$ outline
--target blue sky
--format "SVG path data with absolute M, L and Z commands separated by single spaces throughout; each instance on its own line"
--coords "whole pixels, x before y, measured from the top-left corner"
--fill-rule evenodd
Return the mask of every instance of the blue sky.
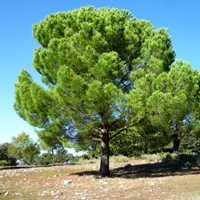
M 172 38 L 172 42 L 177 55 L 177 59 L 181 59 L 190 62 L 192 67 L 200 71 L 200 0 L 114 0 L 34 0 L 30 1 L 24 0 L 2 0 L 0 3 L 0 84 L 0 143 L 10 142 L 12 137 L 16 136 L 24 131 L 27 133 L 36 141 L 37 137 L 33 127 L 30 126 L 15 113 L 13 106 L 15 97 L 14 94 L 14 85 L 22 68 L 25 68 L 33 77 L 34 81 L 39 81 L 40 78 L 36 71 L 32 68 L 33 52 L 34 48 L 38 47 L 38 43 L 32 36 L 32 25 L 39 22 L 44 19 L 47 15 L 61 11 L 68 11 L 82 6 L 91 5 L 98 7 L 112 7 L 129 10 L 133 15 L 139 19 L 144 19 L 148 20 L 153 24 L 155 28 L 163 27 L 167 27 Z

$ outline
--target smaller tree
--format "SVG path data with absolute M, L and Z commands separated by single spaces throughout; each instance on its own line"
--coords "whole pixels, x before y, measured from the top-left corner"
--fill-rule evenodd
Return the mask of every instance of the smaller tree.
M 54 157 L 54 161 L 57 163 L 62 163 L 67 162 L 73 159 L 73 155 L 68 153 L 66 149 L 62 147 L 62 148 L 57 149 L 56 153 Z
M 145 120 L 150 122 L 149 124 L 160 132 L 163 136 L 163 141 L 169 142 L 167 141 L 171 139 L 173 143 L 173 151 L 178 153 L 181 140 L 184 136 L 191 135 L 194 126 L 199 132 L 199 127 L 195 125 L 199 120 L 199 117 L 196 110 L 199 110 L 199 84 L 200 80 L 199 71 L 193 70 L 189 64 L 178 60 L 172 64 L 169 72 L 165 72 L 161 73 L 156 77 L 151 74 L 146 75 L 144 78 L 139 80 L 135 85 L 137 93 L 142 97 L 143 101 L 141 101 L 143 104 Z M 148 95 L 148 91 L 150 95 L 145 98 L 144 99 L 145 95 Z
M 33 141 L 29 136 L 29 135 L 23 132 L 22 134 L 18 135 L 18 137 L 13 137 L 12 141 L 9 147 L 9 153 L 17 159 L 19 159 L 22 163 L 29 164 L 33 164 L 36 159 L 38 156 L 40 152 L 38 144 Z
M 55 150 L 56 150 L 63 147 L 62 143 L 60 142 L 58 138 L 54 136 L 54 133 L 50 132 L 46 132 L 42 131 L 43 134 L 40 139 L 40 148 L 43 150 L 47 151 L 48 158 L 51 158 L 50 164 L 51 162 L 53 166 L 54 165 L 55 159 Z M 42 132 L 38 132 L 39 137 L 41 133 Z
M 12 156 L 10 155 L 8 150 L 9 148 L 9 143 L 2 143 L 4 144 L 0 144 L 0 160 L 3 165 L 16 165 L 16 159 Z
M 36 162 L 37 165 L 48 165 L 52 163 L 52 154 L 49 152 L 45 153 L 44 153 L 39 156 Z

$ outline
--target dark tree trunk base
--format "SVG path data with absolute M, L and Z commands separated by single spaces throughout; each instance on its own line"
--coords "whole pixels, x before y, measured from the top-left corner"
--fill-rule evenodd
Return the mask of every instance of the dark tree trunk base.
M 175 134 L 171 137 L 173 137 L 173 153 L 178 153 L 181 139 L 180 138 L 178 135 L 179 134 Z
M 109 152 L 110 154 L 109 149 L 109 134 L 107 132 L 103 132 L 103 134 L 101 136 L 101 155 L 100 170 L 100 175 L 103 177 L 108 176 L 110 175 L 109 166 Z

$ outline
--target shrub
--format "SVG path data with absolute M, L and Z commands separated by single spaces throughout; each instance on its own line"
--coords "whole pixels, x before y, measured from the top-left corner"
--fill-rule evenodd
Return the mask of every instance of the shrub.
M 162 161 L 169 161 L 174 160 L 178 160 L 178 154 L 172 153 L 167 153 L 163 152 L 159 154 L 160 156 Z
M 122 155 L 117 155 L 119 156 L 111 156 L 110 160 L 112 161 L 110 162 L 128 162 L 130 158 L 127 157 Z
M 71 159 L 72 164 L 73 162 L 88 163 L 94 163 L 99 162 L 99 158 L 91 158 L 87 156 L 89 155 L 83 154 L 85 155 L 77 156 L 73 157 L 73 159 Z
M 48 164 L 52 163 L 52 155 L 49 153 L 43 153 L 43 155 L 42 153 L 34 164 L 39 165 L 50 165 Z
M 195 167 L 199 165 L 200 164 L 199 160 L 200 162 L 200 155 L 196 154 L 180 154 L 178 158 L 178 159 L 180 162 L 183 168 L 184 167 L 185 167 L 189 169 L 193 167 Z
M 145 154 L 141 156 L 141 158 L 146 160 L 150 162 L 157 162 L 162 160 L 160 155 L 158 154 Z
M 2 160 L 0 160 L 0 166 L 9 166 L 13 165 L 12 161 Z
M 180 151 L 184 153 L 185 154 L 190 153 L 194 153 L 198 154 L 200 151 L 200 136 L 196 135 L 197 136 L 185 136 L 181 141 L 180 147 Z

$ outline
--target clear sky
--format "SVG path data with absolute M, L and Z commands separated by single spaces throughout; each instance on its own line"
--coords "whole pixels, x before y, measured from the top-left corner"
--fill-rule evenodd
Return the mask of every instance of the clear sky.
M 34 48 L 38 47 L 38 43 L 32 36 L 32 25 L 39 22 L 44 19 L 47 15 L 61 11 L 68 11 L 82 6 L 91 5 L 98 7 L 112 7 L 129 10 L 133 15 L 139 19 L 144 19 L 148 20 L 153 24 L 155 28 L 163 27 L 167 27 L 172 38 L 172 42 L 177 55 L 177 59 L 181 59 L 190 62 L 192 67 L 200 71 L 200 0 L 1 0 L 0 5 L 0 89 L 0 143 L 10 142 L 12 137 L 16 136 L 24 131 L 30 135 L 32 139 L 37 140 L 37 136 L 33 127 L 29 126 L 27 122 L 23 121 L 15 112 L 13 106 L 15 97 L 14 92 L 14 85 L 22 68 L 25 68 L 33 77 L 34 81 L 39 81 L 39 76 L 32 66 L 33 54 Z

